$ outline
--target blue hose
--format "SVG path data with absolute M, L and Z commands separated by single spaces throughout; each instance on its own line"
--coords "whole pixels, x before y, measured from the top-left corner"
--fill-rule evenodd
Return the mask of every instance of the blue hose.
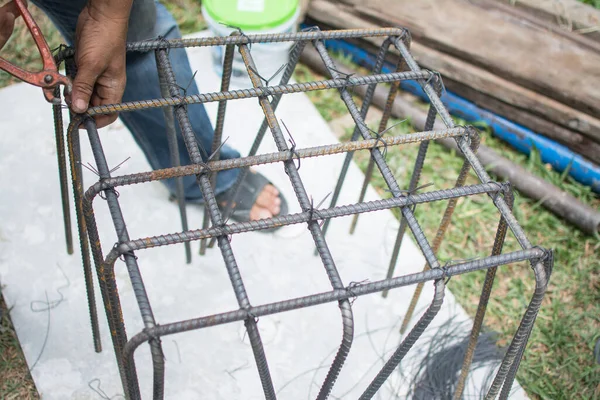
M 600 168 L 568 148 L 528 129 L 482 108 L 461 97 L 446 91 L 441 98 L 451 114 L 472 123 L 477 122 L 483 122 L 490 126 L 495 136 L 503 140 L 522 153 L 529 154 L 534 147 L 539 152 L 542 162 L 550 164 L 556 170 L 561 172 L 567 170 L 570 176 L 580 183 L 590 187 L 595 193 L 600 193 Z M 352 61 L 362 66 L 372 68 L 375 61 L 375 57 L 357 46 L 343 41 L 333 40 L 327 40 L 326 45 L 329 49 L 340 52 L 351 57 Z M 427 97 L 418 83 L 414 81 L 404 81 L 400 83 L 402 89 L 428 101 Z M 383 72 L 393 72 L 394 66 L 389 63 L 385 63 Z

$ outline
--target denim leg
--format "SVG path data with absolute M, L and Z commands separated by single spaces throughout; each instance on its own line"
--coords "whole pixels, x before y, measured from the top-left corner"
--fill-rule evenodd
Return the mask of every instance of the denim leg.
M 121 113 L 120 118 L 132 133 L 135 140 L 141 148 L 152 168 L 157 169 L 171 167 L 164 117 L 162 109 L 148 109 L 146 110 Z M 174 19 L 162 4 L 151 0 L 134 0 L 129 26 L 128 41 L 138 41 L 162 36 L 169 39 L 180 38 L 181 34 Z M 123 101 L 154 99 L 161 97 L 156 63 L 154 53 L 134 53 L 127 54 L 127 84 L 123 97 Z M 31 0 L 48 15 L 69 43 L 73 45 L 77 18 L 88 0 Z M 203 156 L 210 153 L 213 135 L 213 128 L 202 104 L 188 105 L 190 120 Z M 176 78 L 180 86 L 187 89 L 187 94 L 193 95 L 199 93 L 186 53 L 184 49 L 170 49 L 170 56 Z M 239 170 L 228 170 L 217 173 L 216 194 L 222 193 L 234 184 Z M 201 202 L 202 196 L 194 177 L 184 177 L 185 198 L 190 201 Z M 178 126 L 177 127 L 180 158 L 182 166 L 192 164 L 188 154 Z M 221 150 L 221 159 L 237 158 L 241 154 L 225 144 Z M 175 194 L 175 182 L 171 179 L 164 182 L 171 193 Z

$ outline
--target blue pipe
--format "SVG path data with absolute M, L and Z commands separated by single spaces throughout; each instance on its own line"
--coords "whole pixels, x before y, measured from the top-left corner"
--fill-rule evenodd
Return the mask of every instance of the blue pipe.
M 492 128 L 494 135 L 503 140 L 522 153 L 529 154 L 534 147 L 539 152 L 542 162 L 550 164 L 556 170 L 561 172 L 568 169 L 569 175 L 579 182 L 590 187 L 595 193 L 600 193 L 600 168 L 564 146 L 536 133 L 529 129 L 479 107 L 467 100 L 450 92 L 446 91 L 441 98 L 451 114 L 472 123 L 477 122 L 484 122 Z M 355 45 L 339 40 L 328 40 L 325 45 L 332 50 L 339 51 L 351 57 L 352 61 L 365 67 L 373 67 L 375 60 L 373 55 Z M 428 99 L 421 87 L 416 81 L 404 81 L 400 83 L 402 89 L 415 95 L 428 102 Z M 383 72 L 393 72 L 394 66 L 390 63 L 385 63 Z

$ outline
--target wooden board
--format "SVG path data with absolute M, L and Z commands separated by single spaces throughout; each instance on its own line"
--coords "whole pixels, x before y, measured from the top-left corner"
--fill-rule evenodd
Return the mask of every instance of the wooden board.
M 404 0 L 371 0 L 367 3 L 356 0 L 346 1 L 351 3 L 355 14 L 387 26 L 406 26 L 416 40 L 429 47 L 459 58 L 499 76 L 593 116 L 600 117 L 600 85 L 595 84 L 600 80 L 600 54 L 578 43 L 567 40 L 562 36 L 524 22 L 515 17 L 502 12 L 485 0 L 422 0 L 418 1 Z
M 597 154 L 598 146 L 594 141 L 600 142 L 600 120 L 573 109 L 557 101 L 538 94 L 456 58 L 427 47 L 414 40 L 412 44 L 411 51 L 422 66 L 434 70 L 439 71 L 455 92 L 475 102 L 482 107 L 511 119 L 564 144 L 597 163 L 600 156 Z M 326 1 L 316 0 L 311 3 L 309 16 L 334 28 L 369 28 L 378 26 L 350 12 L 352 9 L 340 4 L 333 4 Z M 379 46 L 382 40 L 373 37 L 369 42 L 372 46 Z M 368 43 L 360 43 L 363 48 Z M 585 133 L 580 135 L 576 131 Z
M 539 18 L 555 24 L 565 30 L 572 31 L 586 37 L 600 42 L 600 10 L 576 0 L 497 0 L 503 3 L 522 9 Z

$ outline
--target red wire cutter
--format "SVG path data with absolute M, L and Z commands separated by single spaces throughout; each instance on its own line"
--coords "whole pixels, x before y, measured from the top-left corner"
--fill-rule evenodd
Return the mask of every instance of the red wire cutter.
M 71 82 L 69 78 L 58 73 L 58 68 L 47 43 L 41 31 L 25 5 L 23 0 L 13 0 L 17 6 L 22 17 L 33 38 L 42 58 L 43 64 L 43 70 L 36 72 L 27 71 L 10 63 L 4 58 L 0 57 L 0 68 L 17 78 L 23 81 L 42 88 L 47 101 L 54 104 L 60 104 L 60 98 L 54 97 L 54 90 L 58 85 L 62 85 L 66 86 L 68 93 L 71 89 Z

